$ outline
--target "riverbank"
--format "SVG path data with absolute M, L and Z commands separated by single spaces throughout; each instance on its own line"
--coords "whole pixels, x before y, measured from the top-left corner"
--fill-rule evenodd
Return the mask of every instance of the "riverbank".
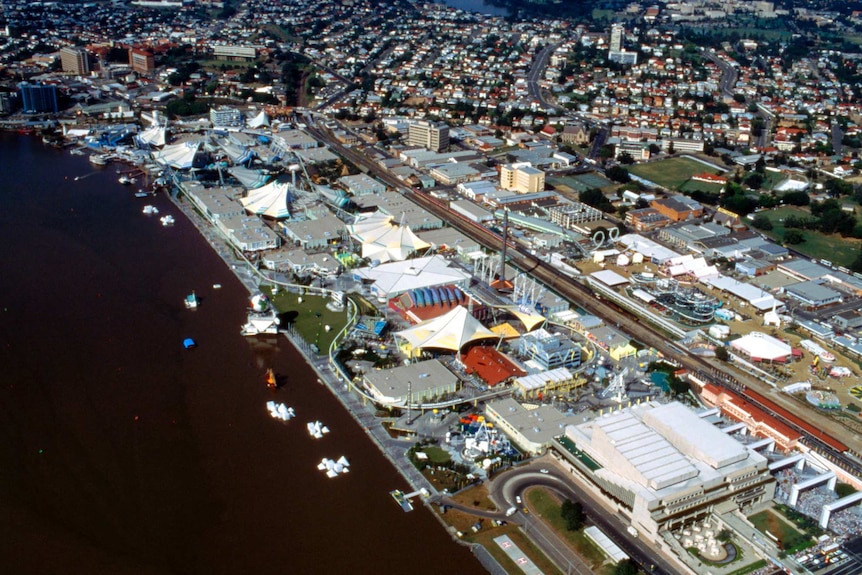
M 411 491 L 425 490 L 432 494 L 437 494 L 435 487 L 419 472 L 406 455 L 413 442 L 391 437 L 375 413 L 375 407 L 359 394 L 352 391 L 350 385 L 334 371 L 330 356 L 315 354 L 310 345 L 289 328 L 279 330 L 295 349 L 300 353 L 316 375 L 318 384 L 325 386 L 363 430 L 368 437 L 408 484 Z M 260 285 L 264 283 L 271 285 L 275 284 L 299 294 L 303 293 L 303 287 L 276 281 L 266 276 L 250 262 L 240 257 L 223 236 L 188 202 L 176 194 L 169 194 L 171 201 L 192 223 L 251 295 L 260 292 Z M 506 573 L 482 546 L 466 543 L 456 536 L 455 530 L 442 519 L 429 499 L 422 499 L 422 503 L 456 543 L 470 549 L 490 572 Z M 352 326 L 349 322 L 344 331 Z
M 406 486 L 401 476 L 324 385 L 293 346 L 279 337 L 242 337 L 250 281 L 241 282 L 195 226 L 161 193 L 145 200 L 134 198 L 135 190 L 119 185 L 115 168 L 93 168 L 84 157 L 46 146 L 37 138 L 0 133 L 4 210 L 0 211 L 0 258 L 5 263 L 0 279 L 0 362 L 4 367 L 4 382 L 0 389 L 0 508 L 0 561 L 9 572 L 43 575 L 65 572 L 98 575 L 214 575 L 336 572 L 376 569 L 382 560 L 416 574 L 484 572 L 466 548 L 456 545 L 423 508 L 407 515 L 393 503 L 389 490 Z M 316 469 L 321 458 L 337 459 L 343 454 L 351 463 L 350 475 L 329 479 Z M 265 403 L 273 398 L 294 408 L 298 419 L 284 423 L 270 417 Z M 169 228 L 140 212 L 146 203 L 177 219 Z M 310 438 L 304 424 L 321 420 L 332 432 L 320 440 Z M 266 369 L 288 376 L 275 394 L 264 385 Z M 183 300 L 193 289 L 202 302 L 197 310 L 186 309 Z M 200 344 L 193 351 L 182 348 L 187 336 Z

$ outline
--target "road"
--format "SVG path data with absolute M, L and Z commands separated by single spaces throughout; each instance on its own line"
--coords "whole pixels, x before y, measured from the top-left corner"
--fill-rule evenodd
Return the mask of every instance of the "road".
M 648 573 L 656 575 L 672 575 L 680 572 L 665 559 L 657 555 L 649 545 L 640 539 L 634 539 L 626 534 L 626 525 L 618 516 L 613 514 L 588 492 L 574 488 L 571 477 L 554 464 L 553 458 L 546 456 L 528 465 L 516 467 L 497 476 L 488 485 L 491 499 L 501 507 L 515 506 L 515 496 L 521 496 L 529 487 L 540 486 L 545 487 L 557 493 L 563 498 L 581 503 L 590 523 L 596 526 Z M 536 516 L 520 511 L 509 519 L 516 518 L 539 547 L 556 561 L 564 572 L 581 573 L 593 573 L 575 553 L 561 557 L 553 554 L 555 546 L 568 549 L 568 545 L 560 542 L 555 532 Z M 540 473 L 538 469 L 547 469 L 547 474 Z
M 551 54 L 561 45 L 559 44 L 550 44 L 546 46 L 537 54 L 527 75 L 527 82 L 528 92 L 533 99 L 538 102 L 540 106 L 546 110 L 558 110 L 559 108 L 545 100 L 539 82 L 545 70 Z

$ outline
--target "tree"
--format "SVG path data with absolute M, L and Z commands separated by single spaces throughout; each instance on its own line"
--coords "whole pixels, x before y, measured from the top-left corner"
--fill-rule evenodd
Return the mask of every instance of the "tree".
M 608 178 L 612 180 L 621 183 L 626 183 L 631 179 L 628 171 L 624 168 L 620 166 L 612 166 L 606 170 L 605 174 Z
M 631 165 L 635 163 L 633 156 L 628 152 L 623 152 L 619 155 L 618 159 L 621 164 L 627 165 Z
M 810 204 L 810 197 L 807 192 L 803 191 L 796 191 L 792 192 L 787 192 L 781 196 L 782 201 L 790 205 L 803 206 Z
M 764 214 L 757 214 L 752 222 L 753 227 L 761 230 L 768 231 L 773 230 L 773 225 L 770 219 Z
M 862 273 L 862 251 L 861 249 L 856 258 L 850 267 L 851 271 L 859 273 Z
M 582 504 L 579 502 L 574 502 L 570 500 L 566 500 L 561 507 L 561 517 L 565 520 L 567 530 L 572 531 L 577 531 L 582 528 L 586 517 L 584 513 Z
M 619 561 L 616 565 L 614 569 L 614 575 L 638 575 L 638 567 L 636 563 L 630 558 L 626 558 L 626 559 Z
M 805 242 L 805 237 L 801 230 L 795 229 L 786 229 L 784 235 L 784 243 L 790 245 L 795 245 Z
M 715 350 L 715 354 L 717 359 L 721 361 L 727 361 L 729 358 L 729 354 L 727 348 L 724 346 L 717 346 Z
M 750 188 L 755 189 L 760 189 L 764 181 L 764 177 L 761 173 L 754 172 L 749 175 L 745 178 L 745 182 Z
M 579 193 L 579 201 L 593 207 L 605 212 L 609 212 L 614 211 L 613 205 L 604 195 L 600 189 L 596 188 L 590 188 Z

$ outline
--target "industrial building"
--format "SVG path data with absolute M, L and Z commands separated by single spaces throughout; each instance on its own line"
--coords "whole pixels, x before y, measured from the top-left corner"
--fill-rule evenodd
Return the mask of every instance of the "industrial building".
M 773 498 L 776 483 L 769 471 L 766 458 L 732 438 L 681 403 L 662 404 L 649 402 L 612 413 L 582 424 L 566 426 L 565 432 L 553 441 L 554 450 L 564 466 L 603 496 L 637 531 L 653 541 L 660 540 L 660 531 L 681 529 L 717 513 L 748 509 Z
M 459 386 L 459 378 L 438 360 L 434 359 L 386 370 L 371 370 L 363 375 L 363 382 L 366 388 L 375 400 L 384 405 L 397 406 L 411 405 L 429 402 L 446 394 L 455 393 Z

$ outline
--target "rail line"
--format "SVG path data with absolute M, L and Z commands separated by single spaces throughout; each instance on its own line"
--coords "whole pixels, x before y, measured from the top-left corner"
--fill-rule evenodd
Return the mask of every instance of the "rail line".
M 847 471 L 856 474 L 862 474 L 862 459 L 842 442 L 756 392 L 701 357 L 691 354 L 680 353 L 679 348 L 666 340 L 660 332 L 618 306 L 604 299 L 598 300 L 593 292 L 575 279 L 562 274 L 547 262 L 540 259 L 515 242 L 507 240 L 509 261 L 523 271 L 533 276 L 570 301 L 574 302 L 588 312 L 622 326 L 635 338 L 650 345 L 678 363 L 685 369 L 714 384 L 730 389 L 801 434 L 804 443 Z M 499 249 L 504 239 L 497 233 L 450 209 L 445 203 L 426 193 L 410 190 L 405 192 L 405 196 L 437 216 L 442 218 L 470 238 L 492 249 Z
M 705 381 L 732 390 L 801 434 L 806 444 L 846 471 L 862 476 L 862 455 L 852 451 L 838 439 L 822 431 L 752 390 L 748 390 L 747 386 L 700 356 L 680 352 L 679 348 L 667 340 L 664 335 L 636 316 L 605 299 L 598 300 L 590 289 L 573 278 L 561 273 L 548 263 L 538 258 L 516 242 L 507 240 L 509 261 L 526 273 L 531 274 L 557 293 L 591 313 L 626 329 L 627 333 L 639 340 L 650 345 L 675 361 L 691 373 L 695 373 Z M 354 150 L 343 146 L 309 122 L 308 130 L 315 136 L 336 148 L 351 161 L 372 171 L 388 184 L 416 203 L 442 219 L 472 239 L 489 248 L 496 250 L 501 248 L 503 239 L 500 235 L 461 214 L 450 209 L 448 205 L 427 193 L 405 187 L 401 182 Z

